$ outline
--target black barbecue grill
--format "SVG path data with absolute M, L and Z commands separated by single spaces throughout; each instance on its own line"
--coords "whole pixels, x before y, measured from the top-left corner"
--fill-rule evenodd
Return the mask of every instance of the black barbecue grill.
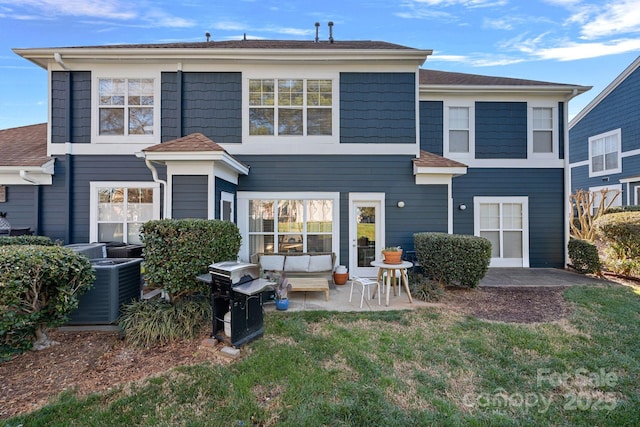
M 209 271 L 211 278 L 211 302 L 213 311 L 212 328 L 212 336 L 220 340 L 224 340 L 223 331 L 226 312 L 231 312 L 230 325 L 231 334 L 228 338 L 233 346 L 239 347 L 263 335 L 264 330 L 263 317 L 262 292 L 273 288 L 274 283 L 259 277 L 259 265 L 234 261 L 225 261 L 209 265 Z

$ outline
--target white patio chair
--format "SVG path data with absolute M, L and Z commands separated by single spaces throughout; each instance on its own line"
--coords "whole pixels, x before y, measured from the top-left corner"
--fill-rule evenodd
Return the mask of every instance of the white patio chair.
M 351 276 L 351 286 L 349 302 L 353 301 L 352 300 L 352 296 L 353 292 L 354 284 L 358 284 L 362 286 L 361 291 L 361 297 L 360 308 L 364 307 L 363 306 L 365 289 L 366 287 L 367 292 L 367 298 L 370 299 L 370 287 L 373 286 L 378 285 L 378 282 L 375 280 L 367 278 L 362 278 L 355 276 Z M 378 295 L 378 302 L 380 306 L 381 300 L 380 294 L 382 293 L 380 289 L 377 293 Z

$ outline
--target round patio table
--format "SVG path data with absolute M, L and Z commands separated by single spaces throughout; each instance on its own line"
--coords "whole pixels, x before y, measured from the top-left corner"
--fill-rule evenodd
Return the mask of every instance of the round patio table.
M 395 293 L 396 270 L 400 272 L 400 278 L 408 297 L 410 303 L 413 302 L 409 288 L 407 270 L 413 266 L 413 263 L 407 261 L 403 261 L 399 264 L 388 264 L 383 261 L 372 261 L 371 265 L 378 268 L 377 280 L 380 284 L 386 270 L 386 285 L 387 289 L 386 296 L 386 306 L 389 306 L 390 293 L 392 280 L 394 281 L 394 295 Z M 375 291 L 373 296 L 375 299 Z

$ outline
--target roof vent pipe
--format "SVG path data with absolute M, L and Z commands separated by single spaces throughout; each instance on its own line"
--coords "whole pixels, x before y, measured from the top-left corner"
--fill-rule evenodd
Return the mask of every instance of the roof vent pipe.
M 328 22 L 329 30 L 329 42 L 332 43 L 334 42 L 332 31 L 334 23 L 331 21 Z
M 315 42 L 318 43 L 319 41 L 319 30 L 320 24 L 319 22 L 315 22 L 316 33 L 315 36 Z

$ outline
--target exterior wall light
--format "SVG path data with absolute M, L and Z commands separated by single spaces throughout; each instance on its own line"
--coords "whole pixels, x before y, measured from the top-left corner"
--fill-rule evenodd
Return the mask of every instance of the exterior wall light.
M 458 206 L 459 210 L 463 211 L 466 210 L 466 206 L 465 204 L 461 204 Z
M 405 202 L 403 201 L 398 201 L 397 203 L 397 207 L 400 208 L 404 208 L 405 204 Z

